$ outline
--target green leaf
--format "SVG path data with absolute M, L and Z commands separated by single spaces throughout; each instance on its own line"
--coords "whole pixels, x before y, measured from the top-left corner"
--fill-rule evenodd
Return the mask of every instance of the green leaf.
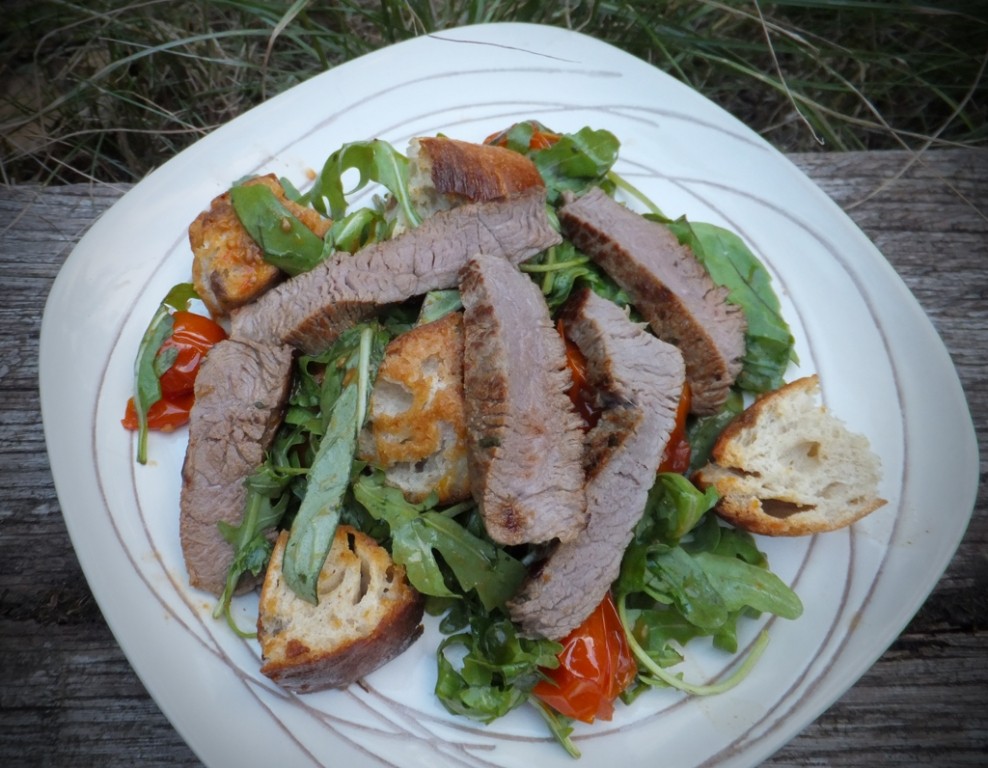
M 138 437 L 137 462 L 145 465 L 147 461 L 147 441 L 148 437 L 147 414 L 150 407 L 160 400 L 162 396 L 160 377 L 171 363 L 164 367 L 156 361 L 163 342 L 171 335 L 174 324 L 170 310 L 178 311 L 187 309 L 190 302 L 199 297 L 191 283 L 181 283 L 172 287 L 156 309 L 140 342 L 135 360 L 133 394 L 138 424 Z
M 683 647 L 690 641 L 705 634 L 693 624 L 685 619 L 679 611 L 662 606 L 628 611 L 628 618 L 631 622 L 635 638 L 641 646 L 656 663 L 663 667 L 673 666 L 682 662 L 683 656 L 676 647 Z
M 248 233 L 261 249 L 265 260 L 290 275 L 296 275 L 310 270 L 323 259 L 326 252 L 323 239 L 317 236 L 283 205 L 270 188 L 262 184 L 235 185 L 230 191 L 231 203 L 238 218 Z
M 521 563 L 491 542 L 473 535 L 451 518 L 436 512 L 426 512 L 419 519 L 430 531 L 429 539 L 433 548 L 439 552 L 454 574 L 461 588 L 465 591 L 475 590 L 482 603 L 487 610 L 502 606 L 517 590 L 526 575 L 526 570 Z
M 460 294 L 457 289 L 431 291 L 425 295 L 416 323 L 418 325 L 423 325 L 439 319 L 452 312 L 460 310 L 462 306 Z
M 708 553 L 699 553 L 694 557 L 706 574 L 730 611 L 738 611 L 746 607 L 762 612 L 772 613 L 786 619 L 797 619 L 802 613 L 803 607 L 799 598 L 779 577 L 765 568 L 750 564 L 738 558 Z
M 360 190 L 370 182 L 380 183 L 392 193 L 406 224 L 411 227 L 418 226 L 422 219 L 414 208 L 408 191 L 409 161 L 390 144 L 380 139 L 349 143 L 330 155 L 307 198 L 314 207 L 324 213 L 328 212 L 335 220 L 345 217 L 347 206 L 346 196 Z M 353 168 L 360 174 L 357 183 L 349 190 L 343 190 L 343 175 Z
M 300 597 L 314 604 L 318 603 L 318 577 L 331 547 L 339 519 L 343 497 L 349 483 L 351 466 L 356 446 L 357 431 L 355 422 L 358 394 L 356 386 L 348 386 L 342 391 L 333 408 L 329 426 L 319 446 L 314 463 L 309 469 L 306 493 L 292 526 L 283 561 L 283 573 L 290 588 Z
M 406 500 L 400 490 L 384 485 L 383 473 L 377 472 L 357 478 L 353 487 L 354 497 L 375 519 L 384 520 L 390 525 L 394 561 L 405 566 L 410 583 L 423 594 L 447 598 L 458 594 L 447 587 L 445 574 L 437 554 L 453 573 L 459 587 L 465 593 L 474 590 L 487 610 L 500 606 L 515 592 L 525 576 L 524 566 L 490 541 L 472 533 L 450 516 L 434 511 L 435 499 L 431 498 L 420 504 L 412 504 Z
M 443 706 L 449 711 L 487 724 L 528 701 L 531 688 L 542 676 L 541 668 L 558 667 L 557 655 L 563 646 L 553 641 L 520 637 L 511 621 L 496 611 L 491 613 L 478 606 L 469 616 L 469 631 L 446 637 L 437 651 L 438 676 L 435 691 Z M 447 649 L 457 649 L 461 658 L 459 669 L 455 666 L 446 653 Z
M 650 515 L 657 525 L 657 530 L 663 541 L 676 542 L 688 533 L 716 503 L 719 497 L 715 489 L 711 488 L 705 492 L 701 491 L 683 475 L 672 473 L 661 473 L 649 494 L 645 514 Z
M 687 438 L 691 448 L 690 465 L 690 472 L 694 472 L 707 463 L 714 444 L 725 427 L 739 414 L 744 410 L 743 397 L 738 389 L 732 388 L 725 403 L 717 413 L 707 416 L 690 419 L 687 425 Z
M 387 239 L 389 226 L 380 212 L 370 208 L 359 208 L 334 222 L 327 235 L 327 243 L 332 250 L 354 253 L 368 244 Z
M 655 553 L 664 551 L 675 545 L 678 541 L 696 526 L 710 517 L 705 515 L 717 501 L 716 491 L 702 492 L 683 476 L 672 473 L 660 473 L 650 491 L 642 517 L 636 527 L 634 537 L 623 555 L 620 575 L 613 588 L 617 595 L 628 595 L 641 592 L 652 592 L 654 585 L 653 559 Z M 666 594 L 665 600 L 672 600 Z
M 629 305 L 629 296 L 608 275 L 587 256 L 576 249 L 571 242 L 565 241 L 558 246 L 553 247 L 525 262 L 520 268 L 538 283 L 543 293 L 550 312 L 554 312 L 565 303 L 578 283 L 586 284 L 596 293 L 622 306 Z
M 651 566 L 656 575 L 661 577 L 663 586 L 684 618 L 692 624 L 708 632 L 714 632 L 728 620 L 729 608 L 699 562 L 680 547 L 675 547 L 655 556 Z
M 218 524 L 220 532 L 233 549 L 234 556 L 228 572 L 223 592 L 214 610 L 214 617 L 225 615 L 229 626 L 240 636 L 251 637 L 255 633 L 242 631 L 234 622 L 231 612 L 232 599 L 241 577 L 248 572 L 258 577 L 266 567 L 270 557 L 272 545 L 267 533 L 278 525 L 287 507 L 287 498 L 274 504 L 266 497 L 254 490 L 251 483 L 252 478 L 248 483 L 248 495 L 244 516 L 239 525 L 233 526 L 221 520 Z
M 293 521 L 283 560 L 283 572 L 287 583 L 298 596 L 314 604 L 318 602 L 318 577 L 332 545 L 352 471 L 358 435 L 366 405 L 388 336 L 375 324 L 364 324 L 351 329 L 340 337 L 331 350 L 320 397 L 324 416 L 325 429 L 308 472 L 304 497 Z
M 608 131 L 584 127 L 575 133 L 562 135 L 558 141 L 548 148 L 532 151 L 529 155 L 539 170 L 546 184 L 549 202 L 555 206 L 564 190 L 579 193 L 593 186 L 602 186 L 610 190 L 611 184 L 607 179 L 607 174 L 617 159 L 620 146 L 618 139 Z

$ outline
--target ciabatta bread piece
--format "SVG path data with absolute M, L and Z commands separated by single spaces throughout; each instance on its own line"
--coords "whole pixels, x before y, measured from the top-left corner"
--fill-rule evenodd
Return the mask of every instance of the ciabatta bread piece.
M 283 276 L 281 270 L 265 261 L 262 249 L 248 233 L 239 220 L 227 191 L 213 199 L 209 209 L 201 213 L 189 226 L 189 240 L 193 255 L 193 284 L 198 294 L 214 316 L 226 316 L 231 310 L 250 302 L 276 284 Z M 283 187 L 273 173 L 244 181 L 245 186 L 260 184 L 268 187 L 282 205 L 286 208 L 317 236 L 323 238 L 333 222 L 312 209 L 298 204 L 287 198 Z
M 835 530 L 850 525 L 886 503 L 876 492 L 880 477 L 880 462 L 864 436 L 851 432 L 819 402 L 819 376 L 813 375 L 796 380 L 758 399 L 725 428 L 712 449 L 710 462 L 696 473 L 693 480 L 702 488 L 715 487 L 721 497 L 716 509 L 722 518 L 747 531 L 772 536 L 796 536 Z
M 418 326 L 398 336 L 388 344 L 370 399 L 367 422 L 360 435 L 358 451 L 360 458 L 383 469 L 387 484 L 400 489 L 408 500 L 414 503 L 422 502 L 435 490 L 441 505 L 465 500 L 470 496 L 463 386 L 463 345 L 462 312 L 453 312 L 433 322 Z
M 421 634 L 424 599 L 406 580 L 404 568 L 394 563 L 388 552 L 369 536 L 349 526 L 340 525 L 320 576 L 318 589 L 319 603 L 314 605 L 296 596 L 283 579 L 282 560 L 289 532 L 282 532 L 276 542 L 261 591 L 257 627 L 263 662 L 261 672 L 284 688 L 300 693 L 344 687 L 375 670 L 401 653 Z
M 504 147 L 467 142 L 443 137 L 417 137 L 409 142 L 408 157 L 412 161 L 409 185 L 410 191 L 418 209 L 426 213 L 450 209 L 466 202 L 484 202 L 509 198 L 531 187 L 544 187 L 543 179 L 533 162 L 525 156 Z

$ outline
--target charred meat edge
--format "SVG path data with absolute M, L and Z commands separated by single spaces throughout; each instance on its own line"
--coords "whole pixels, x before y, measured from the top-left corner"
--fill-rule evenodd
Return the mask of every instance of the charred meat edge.
M 568 193 L 558 215 L 564 230 L 576 245 L 596 262 L 625 290 L 657 336 L 682 349 L 691 388 L 693 412 L 702 415 L 715 413 L 726 400 L 730 388 L 740 372 L 745 346 L 746 323 L 741 307 L 727 302 L 727 290 L 715 284 L 687 246 L 682 245 L 667 227 L 647 219 L 611 198 L 599 188 L 594 188 L 579 199 Z

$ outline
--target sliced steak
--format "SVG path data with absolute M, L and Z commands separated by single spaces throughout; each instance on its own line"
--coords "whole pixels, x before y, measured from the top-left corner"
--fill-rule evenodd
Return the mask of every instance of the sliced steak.
M 572 383 L 566 368 L 564 343 L 552 324 L 543 295 L 531 280 L 503 258 L 478 255 L 470 259 L 462 272 L 460 288 L 464 309 L 464 392 L 471 491 L 483 517 L 487 531 L 494 540 L 506 544 L 545 542 L 553 539 L 572 540 L 586 525 L 581 422 L 565 392 Z
M 682 245 L 667 227 L 647 219 L 617 202 L 597 187 L 578 199 L 569 196 L 558 214 L 562 226 L 575 245 L 597 262 L 629 295 L 656 335 L 682 350 L 691 387 L 693 413 L 701 414 L 715 413 L 725 401 L 730 387 L 740 373 L 745 344 L 746 321 L 739 306 L 726 303 L 727 290 L 716 285 L 688 247 Z
M 352 255 L 343 254 L 283 283 L 233 315 L 233 337 L 294 346 L 308 353 L 317 353 L 328 347 L 342 330 L 372 314 L 383 305 L 402 301 L 431 290 L 455 288 L 459 273 L 468 256 L 479 253 L 505 258 L 516 264 L 561 241 L 545 214 L 545 189 L 533 189 L 509 200 L 469 204 L 433 215 L 415 229 L 407 231 L 391 240 L 367 246 Z
M 204 361 L 195 383 L 195 403 L 190 416 L 189 441 L 182 472 L 183 482 L 180 503 L 180 538 L 191 585 L 218 595 L 222 593 L 234 552 L 216 526 L 220 520 L 235 525 L 241 523 L 246 503 L 246 479 L 262 462 L 280 422 L 291 381 L 293 350 L 289 347 L 258 344 L 247 341 L 225 340 L 213 347 Z
M 684 388 L 685 368 L 680 350 L 648 333 L 643 326 L 632 323 L 618 306 L 586 289 L 569 300 L 564 315 L 567 333 L 586 357 L 589 381 L 597 393 L 598 404 L 604 409 L 596 426 L 586 434 L 587 509 L 589 517 L 587 528 L 574 541 L 560 543 L 509 604 L 510 615 L 528 635 L 562 639 L 596 608 L 618 575 L 622 558 L 645 507 L 647 494 L 653 484 L 662 455 L 674 425 L 678 402 Z

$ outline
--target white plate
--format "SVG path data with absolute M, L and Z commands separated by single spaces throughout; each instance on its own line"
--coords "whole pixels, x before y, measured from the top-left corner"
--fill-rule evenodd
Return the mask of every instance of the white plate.
M 925 315 L 888 263 L 838 207 L 784 157 L 721 109 L 658 70 L 592 38 L 554 28 L 500 23 L 464 28 L 403 42 L 317 76 L 229 123 L 148 176 L 97 222 L 68 259 L 49 296 L 42 328 L 40 374 L 45 433 L 58 495 L 78 557 L 109 625 L 153 697 L 200 758 L 209 765 L 236 765 L 573 766 L 531 711 L 520 711 L 486 728 L 446 714 L 433 698 L 433 630 L 406 654 L 352 689 L 299 697 L 284 694 L 259 675 L 256 644 L 235 639 L 223 623 L 210 619 L 211 599 L 187 587 L 178 538 L 179 471 L 186 435 L 152 435 L 148 467 L 134 464 L 132 435 L 120 427 L 136 346 L 154 308 L 170 286 L 190 278 L 187 225 L 215 196 L 244 174 L 272 171 L 300 183 L 341 143 L 381 136 L 403 149 L 410 136 L 439 133 L 475 141 L 520 119 L 535 118 L 563 132 L 587 125 L 609 129 L 623 142 L 618 168 L 669 213 L 720 223 L 739 232 L 770 267 L 796 337 L 801 364 L 792 374 L 820 372 L 826 403 L 856 431 L 866 434 L 883 460 L 885 507 L 849 530 L 804 540 L 761 540 L 775 570 L 798 590 L 807 608 L 801 620 L 772 622 L 770 647 L 753 673 L 734 691 L 702 700 L 659 691 L 619 710 L 613 722 L 576 730 L 585 766 L 619 758 L 624 766 L 756 765 L 798 733 L 866 671 L 918 609 L 955 552 L 974 503 L 978 463 L 973 427 L 952 362 Z M 710 649 L 692 650 L 684 673 L 696 680 L 714 679 L 735 663 Z M 749 621 L 741 637 L 749 643 L 763 624 Z M 242 624 L 251 622 L 249 599 L 243 599 Z

